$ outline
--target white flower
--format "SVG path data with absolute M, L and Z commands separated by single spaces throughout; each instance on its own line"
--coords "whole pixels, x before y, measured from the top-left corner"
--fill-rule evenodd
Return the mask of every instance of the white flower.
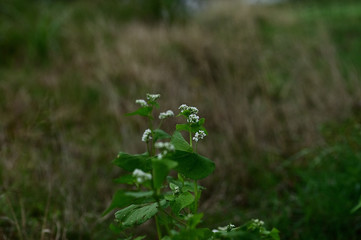
M 147 93 L 146 96 L 148 101 L 155 101 L 160 98 L 160 94 L 151 94 Z
M 152 179 L 152 175 L 148 173 L 146 173 L 139 169 L 135 169 L 132 174 L 132 176 L 136 177 L 136 181 L 139 183 L 143 183 L 144 182 Z
M 193 140 L 197 142 L 202 139 L 206 136 L 206 133 L 202 130 L 198 130 L 200 131 L 196 132 L 194 138 L 193 136 Z
M 175 149 L 174 145 L 168 142 L 156 142 L 154 146 L 162 152 L 158 154 L 157 157 L 160 160 L 161 159 L 169 153 L 167 152 L 171 152 L 175 151 Z
M 168 142 L 159 142 L 155 143 L 155 148 L 162 149 L 164 149 L 168 151 L 174 151 L 175 149 L 174 145 Z
M 137 98 L 136 103 L 141 105 L 141 107 L 147 107 L 148 105 L 146 101 L 142 99 L 138 99 Z
M 143 132 L 142 141 L 144 142 L 148 142 L 151 138 L 152 140 L 152 135 L 151 137 L 152 131 L 150 129 L 146 129 L 144 133 Z
M 219 232 L 219 230 L 215 229 L 213 229 L 212 232 L 215 233 Z
M 254 227 L 260 227 L 264 225 L 264 222 L 258 219 L 252 219 L 252 223 L 256 226 Z
M 182 111 L 186 110 L 188 107 L 186 104 L 183 104 L 179 106 L 181 107 L 177 108 Z
M 159 119 L 163 119 L 174 116 L 174 115 L 173 111 L 169 110 L 168 111 L 160 113 L 159 118 Z
M 199 120 L 199 116 L 195 115 L 196 114 L 193 114 L 189 115 L 189 116 L 187 120 L 188 123 L 197 123 Z
M 235 229 L 235 225 L 231 224 L 227 224 L 229 225 L 222 227 L 218 227 L 218 230 L 223 231 L 227 231 L 228 232 L 232 230 L 234 227 Z
M 198 109 L 195 107 L 185 105 L 187 104 L 182 104 L 179 108 L 180 111 L 181 109 L 181 113 L 185 113 L 183 112 L 188 111 L 190 115 L 191 114 L 196 114 L 198 113 Z
M 198 113 L 198 109 L 195 107 L 188 107 L 188 112 L 189 110 L 191 114 L 197 114 Z

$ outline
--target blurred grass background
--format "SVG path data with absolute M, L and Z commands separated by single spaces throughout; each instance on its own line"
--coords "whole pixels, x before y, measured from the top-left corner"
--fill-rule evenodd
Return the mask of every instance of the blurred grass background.
M 118 186 L 111 181 L 121 172 L 109 163 L 120 150 L 134 153 L 144 151 L 140 138 L 147 124 L 141 118 L 125 118 L 124 114 L 137 108 L 134 101 L 148 93 L 160 93 L 162 110 L 175 109 L 182 103 L 197 106 L 210 134 L 198 150 L 216 162 L 217 168 L 214 174 L 202 182 L 207 188 L 203 195 L 201 210 L 206 210 L 205 225 L 217 227 L 231 223 L 240 224 L 251 218 L 259 218 L 280 230 L 282 239 L 359 239 L 361 235 L 361 212 L 349 213 L 361 195 L 360 115 L 361 105 L 361 3 L 353 1 L 296 1 L 275 5 L 257 5 L 243 4 L 237 1 L 211 1 L 200 10 L 190 13 L 181 1 L 125 1 L 37 0 L 30 3 L 23 0 L 2 0 L 0 7 L 0 239 L 116 239 L 108 229 L 112 216 L 100 217 Z M 141 227 L 141 232 L 154 232 L 151 225 L 147 224 Z M 174 121 L 165 127 L 171 132 Z

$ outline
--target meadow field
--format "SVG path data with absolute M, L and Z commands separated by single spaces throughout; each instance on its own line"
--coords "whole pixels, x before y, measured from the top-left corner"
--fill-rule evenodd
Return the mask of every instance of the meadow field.
M 196 106 L 206 119 L 205 125 L 209 134 L 197 151 L 215 161 L 216 169 L 213 174 L 201 181 L 206 190 L 202 196 L 200 209 L 206 213 L 202 224 L 215 227 L 233 223 L 239 225 L 253 218 L 262 219 L 267 226 L 278 228 L 281 239 L 302 240 L 361 239 L 361 210 L 351 211 L 361 200 L 361 5 L 359 1 L 298 1 L 274 5 L 249 5 L 233 1 L 212 1 L 199 11 L 190 13 L 176 9 L 154 9 L 150 6 L 127 4 L 123 1 L 37 0 L 30 4 L 24 0 L 2 0 L 0 4 L 0 239 L 42 239 L 117 239 L 118 235 L 108 229 L 114 218 L 113 212 L 102 216 L 119 184 L 112 181 L 123 172 L 111 163 L 120 150 L 138 154 L 145 150 L 140 138 L 148 125 L 141 118 L 124 116 L 136 109 L 135 99 L 143 98 L 148 93 L 161 93 L 162 107 L 173 110 L 177 114 L 181 103 Z M 145 223 L 134 231 L 150 235 L 149 239 L 156 239 L 153 223 Z M 178 119 L 174 118 L 163 126 L 171 134 Z

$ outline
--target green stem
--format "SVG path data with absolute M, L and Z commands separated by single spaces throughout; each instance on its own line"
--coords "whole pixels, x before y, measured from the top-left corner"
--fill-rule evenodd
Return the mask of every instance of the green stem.
M 153 121 L 151 117 L 149 117 L 149 127 L 152 133 L 152 139 L 150 146 L 150 150 L 148 147 L 148 151 L 150 156 L 151 157 L 155 155 L 154 141 L 153 140 L 154 139 L 153 132 Z M 154 181 L 154 177 L 155 173 L 153 168 L 152 171 L 152 189 L 154 193 L 154 197 L 158 205 L 158 208 L 161 209 L 160 203 L 159 200 L 160 189 L 155 187 Z M 157 232 L 158 238 L 160 240 L 162 239 L 162 234 L 160 226 L 159 219 L 157 215 L 155 215 L 155 219 Z
M 198 210 L 198 204 L 199 196 L 198 187 L 197 180 L 194 180 L 195 189 L 194 190 L 195 195 L 194 210 L 194 214 L 196 214 Z
M 161 240 L 162 238 L 162 236 L 159 222 L 158 217 L 157 215 L 155 216 L 156 226 L 158 237 L 158 239 Z
M 189 141 L 191 148 L 192 146 L 192 134 L 190 130 L 189 132 Z
M 162 125 L 163 121 L 163 120 L 162 118 L 158 127 L 158 129 L 160 129 Z

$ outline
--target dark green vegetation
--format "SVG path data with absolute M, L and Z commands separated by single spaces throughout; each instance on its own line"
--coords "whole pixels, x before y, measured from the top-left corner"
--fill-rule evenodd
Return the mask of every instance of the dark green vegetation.
M 114 216 L 100 217 L 118 186 L 110 181 L 120 174 L 110 163 L 121 149 L 133 153 L 145 151 L 140 139 L 146 126 L 141 119 L 123 117 L 125 113 L 135 109 L 134 99 L 148 92 L 161 93 L 167 108 L 177 109 L 179 103 L 194 104 L 207 119 L 206 126 L 210 133 L 199 152 L 216 161 L 216 172 L 201 183 L 207 187 L 199 208 L 207 211 L 207 225 L 226 226 L 229 222 L 240 224 L 251 218 L 258 218 L 279 229 L 283 239 L 357 239 L 360 234 L 360 211 L 350 214 L 351 209 L 358 203 L 361 194 L 360 185 L 360 104 L 361 34 L 359 24 L 361 16 L 361 3 L 259 7 L 218 5 L 185 22 L 171 24 L 154 20 L 136 21 L 122 15 L 125 10 L 115 3 L 88 3 L 81 1 L 37 1 L 32 4 L 17 0 L 0 2 L 0 161 L 0 239 L 115 239 L 108 227 Z M 154 233 L 153 225 L 143 225 L 140 231 Z

